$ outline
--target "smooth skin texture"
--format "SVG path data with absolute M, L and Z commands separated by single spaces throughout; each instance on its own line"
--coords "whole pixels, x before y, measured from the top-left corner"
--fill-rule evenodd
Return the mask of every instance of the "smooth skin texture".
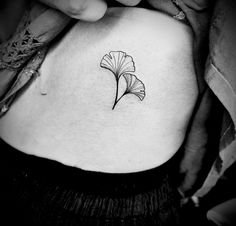
M 132 7 L 110 8 L 102 19 L 94 23 L 78 21 L 64 37 L 52 46 L 40 70 L 40 75 L 31 85 L 17 100 L 6 115 L 0 121 L 0 134 L 1 138 L 19 150 L 34 155 L 56 160 L 65 164 L 89 170 L 112 172 L 133 172 L 152 168 L 162 164 L 172 157 L 179 148 L 183 141 L 188 123 L 197 98 L 197 86 L 192 57 L 192 34 L 189 27 L 160 12 Z M 119 102 L 114 110 L 111 109 L 115 98 L 115 86 L 114 75 L 109 71 L 100 67 L 101 58 L 111 51 L 123 51 L 133 57 L 136 67 L 135 75 L 145 84 L 146 90 L 145 100 L 141 101 L 134 95 L 127 95 Z M 41 95 L 41 89 L 46 90 L 47 95 Z M 125 83 L 124 79 L 120 81 L 121 88 Z

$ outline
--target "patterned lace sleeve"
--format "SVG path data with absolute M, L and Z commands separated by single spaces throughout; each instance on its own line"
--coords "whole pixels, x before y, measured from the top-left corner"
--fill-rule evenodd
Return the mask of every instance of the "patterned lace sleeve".
M 48 48 L 48 44 L 63 30 L 70 20 L 67 16 L 53 9 L 49 9 L 39 3 L 35 3 L 27 8 L 23 17 L 19 23 L 17 30 L 10 40 L 5 42 L 0 45 L 0 117 L 7 112 L 17 93 L 22 89 L 34 78 L 38 75 L 37 69 L 38 70 L 45 57 Z

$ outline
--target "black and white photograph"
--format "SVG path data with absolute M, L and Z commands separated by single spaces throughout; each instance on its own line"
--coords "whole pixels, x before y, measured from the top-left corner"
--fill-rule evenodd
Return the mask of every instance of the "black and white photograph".
M 0 0 L 0 7 L 0 226 L 207 226 L 236 226 L 236 5 L 236 0 Z

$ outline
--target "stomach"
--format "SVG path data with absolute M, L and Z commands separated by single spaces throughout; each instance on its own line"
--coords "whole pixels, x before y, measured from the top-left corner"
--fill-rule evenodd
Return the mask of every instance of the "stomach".
M 110 8 L 104 18 L 94 23 L 83 22 L 79 21 L 59 40 L 50 49 L 40 70 L 40 74 L 14 103 L 8 113 L 0 119 L 0 135 L 2 139 L 20 151 L 38 156 L 55 160 L 67 165 L 81 168 L 87 170 L 116 173 L 134 172 L 149 169 L 160 165 L 169 160 L 176 152 L 183 142 L 188 124 L 198 95 L 198 91 L 192 56 L 192 32 L 188 26 L 160 12 L 133 7 L 127 8 Z

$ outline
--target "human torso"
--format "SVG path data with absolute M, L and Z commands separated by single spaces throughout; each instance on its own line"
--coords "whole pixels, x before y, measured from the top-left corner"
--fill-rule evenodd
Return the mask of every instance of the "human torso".
M 159 12 L 137 8 L 112 8 L 103 19 L 95 23 L 79 22 L 71 28 L 69 32 L 51 48 L 40 70 L 40 75 L 17 100 L 6 115 L 0 121 L 0 135 L 2 139 L 21 151 L 38 156 L 56 160 L 65 164 L 89 170 L 109 172 L 132 172 L 148 169 L 162 164 L 172 157 L 182 144 L 186 131 L 197 97 L 198 92 L 192 57 L 192 34 L 189 27 Z M 135 64 L 135 72 L 128 73 L 135 75 L 145 88 L 145 96 L 142 100 L 132 92 L 122 97 L 113 110 L 116 91 L 116 81 L 114 75 L 100 64 L 103 57 L 111 51 L 123 52 L 132 57 Z M 122 93 L 127 85 L 124 75 L 122 75 L 119 82 Z

